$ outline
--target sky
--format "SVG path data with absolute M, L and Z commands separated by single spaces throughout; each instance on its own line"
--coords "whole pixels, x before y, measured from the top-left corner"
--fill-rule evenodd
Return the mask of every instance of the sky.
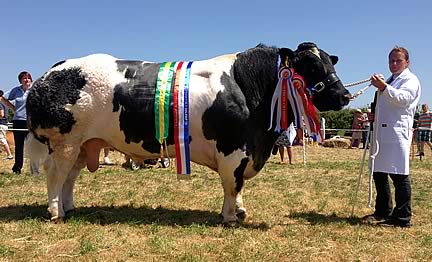
M 374 73 L 382 73 L 386 77 L 391 76 L 388 67 L 388 53 L 396 45 L 406 47 L 410 53 L 410 69 L 419 77 L 422 87 L 421 103 L 432 105 L 432 72 L 429 64 L 432 60 L 432 15 L 432 1 L 426 0 L 403 1 L 399 0 L 326 1 L 320 0 L 292 1 L 219 0 L 215 1 L 195 0 L 185 1 L 157 0 L 150 1 L 132 0 L 113 1 L 107 0 L 40 0 L 0 1 L 0 89 L 6 91 L 18 85 L 17 75 L 21 71 L 29 71 L 35 80 L 57 62 L 69 58 L 75 58 L 94 53 L 107 53 L 119 58 L 153 61 L 204 60 L 220 55 L 242 51 L 262 43 L 273 46 L 295 49 L 302 41 L 314 42 L 323 50 L 340 58 L 336 66 L 337 74 L 345 84 L 369 78 Z M 374 89 L 370 88 L 347 107 L 353 108 L 364 107 L 373 100 Z M 349 89 L 352 94 L 368 84 L 364 84 Z

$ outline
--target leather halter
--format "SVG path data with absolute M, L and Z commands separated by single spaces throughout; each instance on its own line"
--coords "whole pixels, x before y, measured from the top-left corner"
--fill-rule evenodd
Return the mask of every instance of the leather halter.
M 317 93 L 322 91 L 325 87 L 333 84 L 339 81 L 341 81 L 340 80 L 336 74 L 336 73 L 333 72 L 328 75 L 327 76 L 324 80 L 315 84 L 311 90 L 312 91 Z
M 307 85 L 307 90 L 309 91 L 309 95 L 311 95 L 311 97 L 314 93 L 318 93 L 324 90 L 325 87 L 328 86 L 332 85 L 337 82 L 341 80 L 339 78 L 334 71 L 333 73 L 328 74 L 325 79 L 317 83 L 313 86 Z M 289 60 L 287 56 L 285 62 L 285 66 L 289 67 L 293 67 L 292 63 L 289 63 Z M 310 50 L 303 50 L 300 52 L 306 51 L 311 52 L 315 55 L 320 59 L 321 59 L 321 57 Z
M 332 85 L 340 80 L 334 71 L 333 73 L 328 74 L 325 79 L 317 83 L 313 86 L 311 86 L 307 85 L 307 89 L 310 96 L 311 96 L 315 93 L 318 93 L 324 90 L 325 87 L 328 86 Z M 288 56 L 289 55 L 283 55 L 279 54 L 279 67 L 284 66 L 289 68 L 293 68 L 293 64 L 290 60 Z M 313 51 L 307 50 L 301 50 L 303 51 L 307 51 L 311 52 Z M 319 59 L 322 59 L 319 57 L 318 55 Z

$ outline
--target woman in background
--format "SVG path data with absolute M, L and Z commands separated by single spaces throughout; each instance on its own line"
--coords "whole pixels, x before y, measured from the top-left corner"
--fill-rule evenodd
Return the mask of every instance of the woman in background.
M 11 170 L 16 174 L 20 174 L 23 166 L 24 152 L 24 141 L 28 133 L 27 127 L 26 101 L 32 82 L 32 77 L 30 73 L 23 71 L 18 76 L 18 78 L 20 85 L 16 87 L 11 90 L 7 99 L 1 95 L 0 100 L 1 104 L 2 103 L 14 111 L 14 115 L 12 121 L 13 130 L 15 145 L 15 162 Z

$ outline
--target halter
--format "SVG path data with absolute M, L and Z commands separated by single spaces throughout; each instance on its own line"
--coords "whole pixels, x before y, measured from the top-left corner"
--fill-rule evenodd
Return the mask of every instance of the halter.
M 322 81 L 318 82 L 314 85 L 313 86 L 309 85 L 304 85 L 306 86 L 310 96 L 311 96 L 315 93 L 318 93 L 324 90 L 325 88 L 326 87 L 334 84 L 340 80 L 336 74 L 335 72 L 332 72 L 326 76 Z M 313 49 L 308 49 L 300 51 L 301 52 L 305 51 L 313 53 L 314 55 L 318 57 L 318 59 L 322 60 L 321 56 L 319 54 L 319 50 L 315 47 L 311 48 Z M 288 59 L 288 58 L 289 57 L 285 58 Z
M 304 86 L 307 91 L 307 96 L 311 97 L 316 93 L 322 92 L 325 88 L 338 82 L 339 81 L 341 81 L 334 71 L 330 73 L 321 81 L 312 86 L 310 85 L 305 81 L 303 76 L 301 76 L 304 82 Z M 292 71 L 294 71 L 294 67 L 290 61 L 288 56 L 285 56 L 283 61 L 283 59 L 279 53 L 278 60 L 278 70 L 283 67 L 288 68 Z M 315 55 L 320 59 L 322 60 L 320 56 L 316 52 L 319 52 L 317 48 L 315 47 L 316 51 L 315 53 L 312 49 L 307 50 L 303 50 L 300 52 L 305 51 L 311 52 Z
M 311 88 L 310 88 L 313 92 L 317 93 L 322 91 L 325 87 L 333 84 L 339 81 L 341 81 L 340 80 L 336 74 L 337 73 L 332 72 L 322 81 L 317 83 Z

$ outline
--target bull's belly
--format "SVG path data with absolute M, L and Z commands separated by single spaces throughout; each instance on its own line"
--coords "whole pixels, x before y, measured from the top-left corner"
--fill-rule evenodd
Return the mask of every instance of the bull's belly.
M 65 145 L 74 147 L 79 152 L 84 150 L 86 154 L 86 158 L 87 168 L 93 172 L 97 170 L 99 166 L 99 158 L 100 150 L 105 147 L 109 147 L 131 157 L 134 161 L 142 161 L 146 159 L 153 159 L 161 157 L 160 153 L 152 153 L 146 150 L 142 146 L 142 141 L 138 143 L 126 143 L 125 137 L 122 131 L 114 123 L 106 122 L 104 129 L 99 126 L 95 126 L 96 122 L 90 127 L 86 129 L 87 133 L 77 129 L 70 133 L 66 134 L 60 134 L 57 129 L 40 129 L 36 130 L 36 135 L 49 137 L 50 141 L 50 145 L 54 151 L 59 151 L 65 149 Z M 191 134 L 192 138 L 190 145 L 190 160 L 195 163 L 206 166 L 215 171 L 218 171 L 218 162 L 215 156 L 216 146 L 214 140 L 206 140 L 202 135 L 196 134 Z M 175 158 L 175 145 L 170 145 L 168 149 L 163 151 L 163 157 Z
M 217 162 L 215 156 L 215 142 L 204 139 L 200 139 L 199 136 L 192 136 L 193 138 L 190 144 L 190 160 L 195 163 L 206 166 L 215 171 L 217 171 Z M 141 145 L 142 142 L 138 143 L 133 143 L 127 144 L 122 138 L 118 139 L 111 140 L 107 138 L 106 140 L 111 141 L 108 145 L 116 150 L 128 155 L 133 159 L 137 161 L 141 161 L 147 159 L 152 159 L 156 158 L 161 157 L 161 153 L 152 153 L 144 149 Z M 164 157 L 175 158 L 175 145 L 170 145 L 167 150 L 162 151 Z

